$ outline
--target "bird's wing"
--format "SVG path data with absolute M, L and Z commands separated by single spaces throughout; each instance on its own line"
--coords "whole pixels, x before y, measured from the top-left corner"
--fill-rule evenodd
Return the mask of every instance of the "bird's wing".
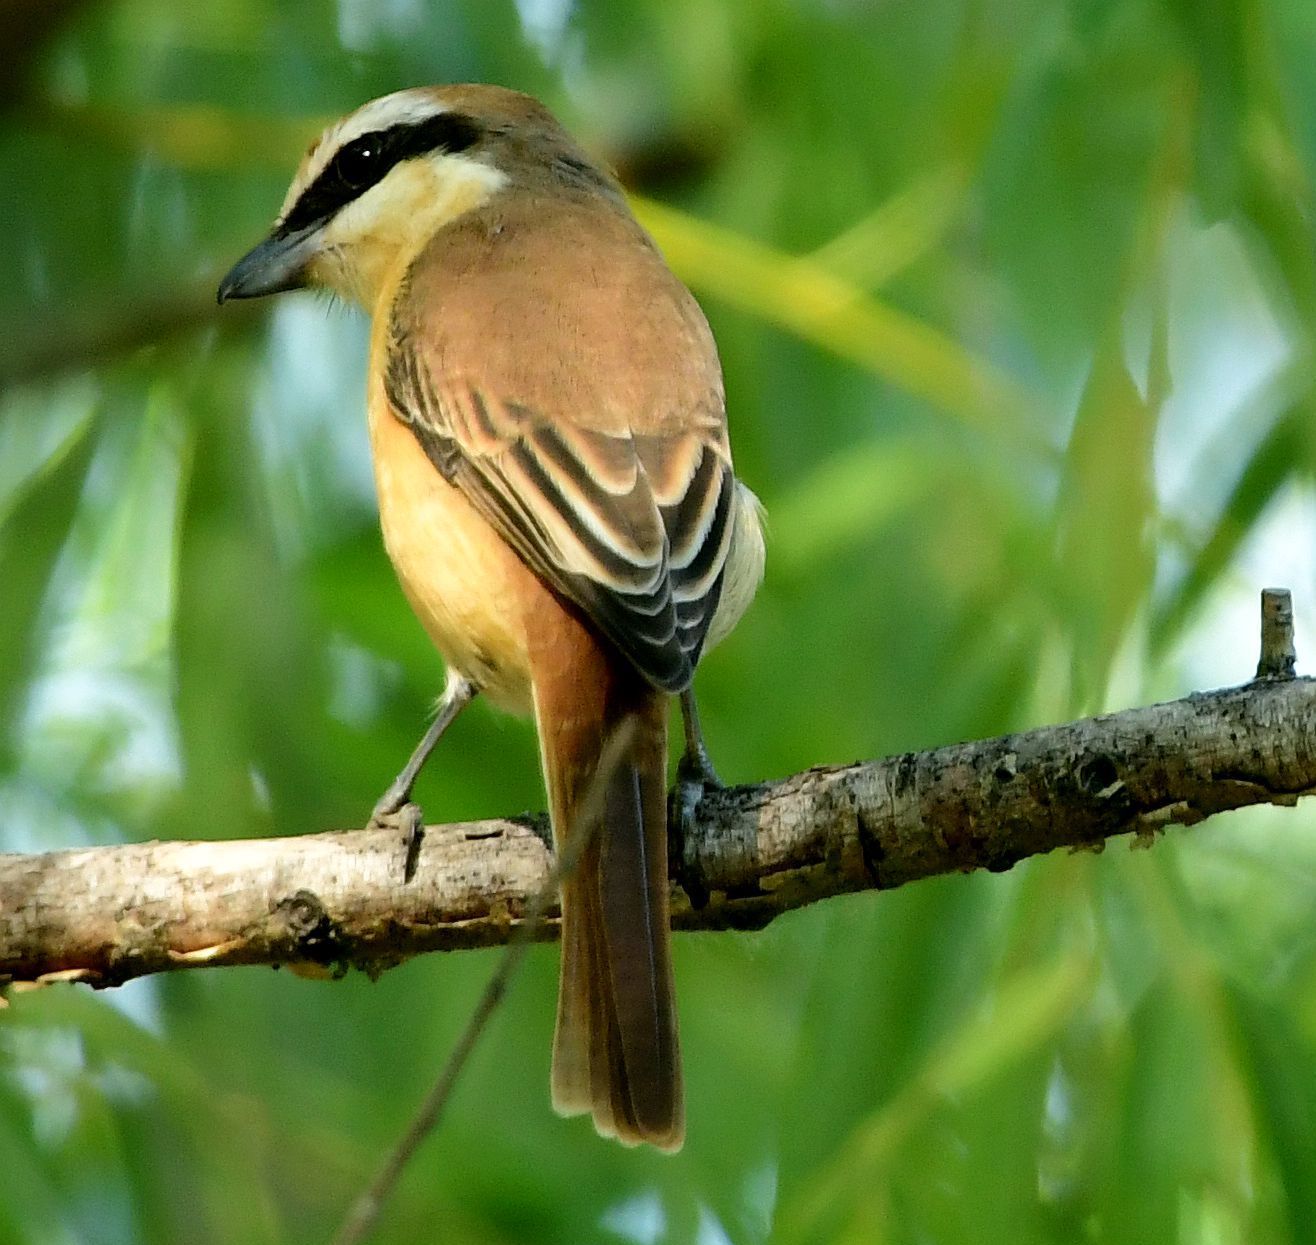
M 718 396 L 716 417 L 675 421 L 676 425 L 640 433 L 614 422 L 606 430 L 523 402 L 486 382 L 444 375 L 441 354 L 425 334 L 395 323 L 388 350 L 384 384 L 394 414 L 409 426 L 441 475 L 462 492 L 535 573 L 576 605 L 657 686 L 673 692 L 687 687 L 716 606 L 731 535 L 735 487 Z

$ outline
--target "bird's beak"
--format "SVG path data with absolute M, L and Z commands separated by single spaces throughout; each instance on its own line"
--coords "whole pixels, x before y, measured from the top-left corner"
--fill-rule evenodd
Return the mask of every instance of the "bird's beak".
M 318 224 L 288 233 L 276 232 L 241 258 L 220 282 L 216 300 L 221 304 L 229 299 L 257 297 L 303 287 L 306 283 L 306 269 L 318 250 L 317 238 Z

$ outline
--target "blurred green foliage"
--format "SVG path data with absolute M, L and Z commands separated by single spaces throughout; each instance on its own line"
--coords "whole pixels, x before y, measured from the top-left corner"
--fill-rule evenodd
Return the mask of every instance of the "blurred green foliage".
M 624 174 L 644 218 L 708 311 L 723 351 L 738 469 L 766 501 L 773 525 L 768 580 L 746 623 L 699 675 L 706 726 L 721 772 L 734 781 L 1018 728 L 1247 678 L 1255 660 L 1256 591 L 1270 581 L 1296 591 L 1300 655 L 1316 642 L 1316 523 L 1312 509 L 1316 10 L 1304 0 L 936 0 L 909 6 L 848 0 L 251 0 L 0 3 L 0 849 L 31 850 L 135 838 L 293 833 L 358 824 L 419 733 L 442 671 L 395 585 L 376 532 L 362 415 L 363 321 L 307 295 L 216 312 L 216 279 L 269 225 L 300 150 L 325 118 L 403 84 L 482 78 L 536 92 Z M 546 1093 L 556 957 L 539 949 L 477 1056 L 447 1123 L 412 1166 L 377 1238 L 382 1242 L 1286 1242 L 1316 1240 L 1316 812 L 1234 815 L 1140 851 L 1061 857 L 817 906 L 755 935 L 682 936 L 677 945 L 691 1135 L 679 1158 L 622 1150 L 551 1114 Z M 63 987 L 18 997 L 0 1019 L 0 1242 L 323 1242 L 418 1100 L 491 969 L 487 954 L 433 956 L 369 981 L 314 982 L 254 969 L 145 981 L 101 997 Z M 436 820 L 541 806 L 531 732 L 479 706 L 459 721 L 419 792 Z

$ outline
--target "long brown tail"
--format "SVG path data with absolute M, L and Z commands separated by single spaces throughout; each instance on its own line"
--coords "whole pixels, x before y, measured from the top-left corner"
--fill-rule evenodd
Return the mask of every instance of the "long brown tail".
M 667 695 L 650 688 L 629 665 L 569 617 L 561 642 L 535 660 L 536 715 L 557 849 L 594 823 L 590 839 L 563 887 L 560 989 L 552 1068 L 553 1105 L 562 1115 L 592 1113 L 598 1131 L 629 1145 L 645 1142 L 668 1151 L 680 1148 L 684 1134 L 683 1098 L 670 946 L 666 828 Z

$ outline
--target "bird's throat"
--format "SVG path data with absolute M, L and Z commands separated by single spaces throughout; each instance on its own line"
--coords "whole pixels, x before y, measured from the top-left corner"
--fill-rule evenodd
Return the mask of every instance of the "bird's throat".
M 486 203 L 508 181 L 505 173 L 483 162 L 458 155 L 437 154 L 412 160 L 394 169 L 384 181 L 341 211 L 327 226 L 320 249 L 308 269 L 312 281 L 371 311 L 430 240 L 445 227 Z

